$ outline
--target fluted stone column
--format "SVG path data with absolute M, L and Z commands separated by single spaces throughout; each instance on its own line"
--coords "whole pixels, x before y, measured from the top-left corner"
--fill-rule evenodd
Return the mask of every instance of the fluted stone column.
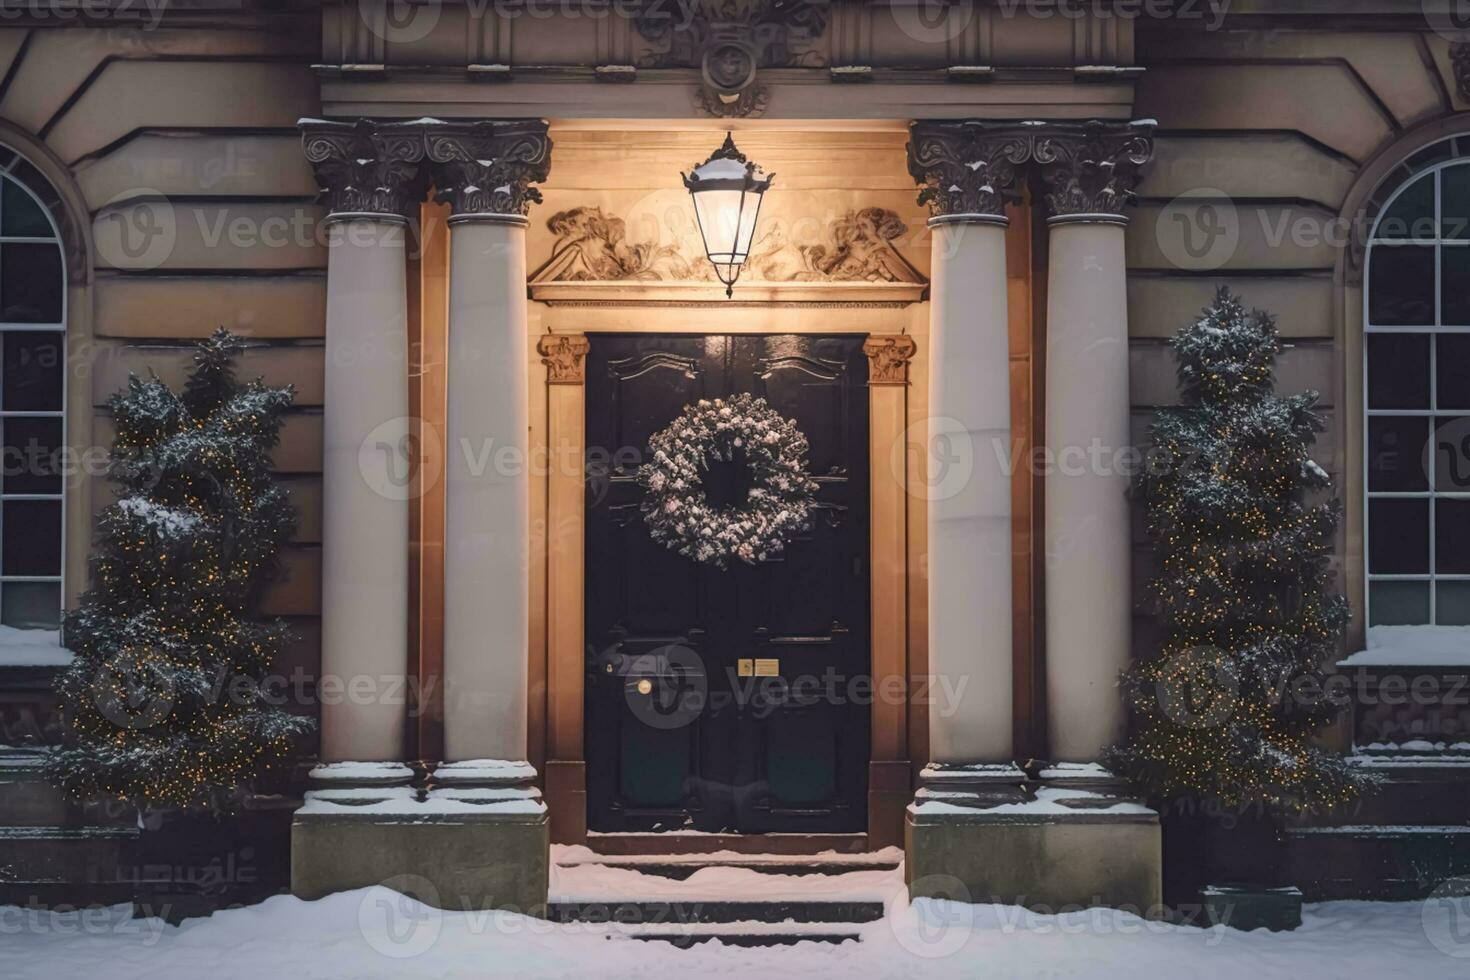
M 1130 509 L 1125 495 L 1130 481 L 1129 371 L 1124 208 L 1152 149 L 1150 124 L 1088 123 L 1039 140 L 1034 151 L 1044 182 L 1049 228 L 1046 382 L 1046 442 L 1049 452 L 1045 489 L 1047 690 L 1050 756 L 1058 762 L 1092 763 L 1122 736 L 1127 716 L 1116 680 L 1131 658 Z
M 426 142 L 438 199 L 450 203 L 451 255 L 448 342 L 445 563 L 445 754 L 448 761 L 526 759 L 529 601 L 528 353 L 526 307 L 525 213 L 541 194 L 530 184 L 545 180 L 550 168 L 550 143 L 544 121 L 432 125 Z
M 1129 656 L 1129 573 L 1127 479 L 1110 454 L 1128 446 L 1126 281 L 1120 210 L 1150 149 L 1147 128 L 1115 123 L 915 123 L 910 146 L 910 171 L 928 185 L 922 196 L 939 210 L 933 247 L 932 336 L 935 431 L 974 445 L 974 470 L 966 484 L 930 486 L 930 658 L 935 673 L 968 672 L 988 695 L 960 705 L 960 717 L 932 720 L 933 759 L 906 817 L 906 873 L 910 895 L 1057 907 L 1082 903 L 1152 909 L 1162 896 L 1158 814 L 1126 798 L 1129 790 L 1092 762 L 1120 730 L 1124 710 L 1114 680 Z M 1002 205 L 1020 166 L 1039 168 L 1053 222 L 1048 270 L 1047 445 L 1063 462 L 1046 469 L 1048 713 L 1053 764 L 1030 773 L 1008 763 L 1011 710 L 1009 475 L 999 460 L 1009 459 L 1008 370 Z M 1101 443 L 1104 462 L 1093 465 L 1087 451 Z M 964 458 L 950 447 L 950 465 Z
M 409 495 L 406 272 L 407 213 L 422 200 L 423 138 L 410 127 L 302 119 L 304 153 L 313 166 L 329 212 L 323 436 L 321 755 L 324 762 L 403 760 L 408 629 L 408 579 Z
M 1027 145 L 1004 128 L 970 122 L 913 124 L 908 166 L 932 212 L 929 433 L 927 450 L 929 653 L 931 673 L 951 681 L 934 689 L 964 692 L 957 704 L 933 703 L 929 716 L 931 761 L 942 764 L 1009 763 L 1012 759 L 1012 607 L 1011 446 L 1005 204 L 1012 197 Z

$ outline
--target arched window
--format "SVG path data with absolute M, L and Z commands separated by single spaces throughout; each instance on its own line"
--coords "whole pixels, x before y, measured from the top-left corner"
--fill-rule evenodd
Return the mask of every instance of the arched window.
M 1417 168 L 1385 201 L 1368 242 L 1365 287 L 1365 407 L 1367 621 L 1369 625 L 1470 625 L 1470 157 L 1455 158 L 1455 141 L 1446 141 L 1416 155 Z
M 0 661 L 8 660 L 6 647 L 39 645 L 54 646 L 62 602 L 63 507 L 66 359 L 66 275 L 63 245 L 51 212 L 33 188 L 49 189 L 33 166 L 14 151 L 0 145 L 0 436 L 3 440 L 3 464 L 0 468 Z

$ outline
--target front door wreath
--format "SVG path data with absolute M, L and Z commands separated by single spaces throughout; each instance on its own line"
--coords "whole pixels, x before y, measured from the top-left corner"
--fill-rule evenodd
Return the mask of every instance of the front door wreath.
M 684 408 L 679 418 L 649 439 L 650 461 L 638 469 L 638 481 L 646 491 L 641 510 L 652 538 L 680 555 L 725 569 L 732 557 L 753 565 L 781 555 L 794 536 L 808 529 L 818 487 L 807 471 L 808 440 L 793 422 L 773 410 L 764 399 L 743 392 L 726 399 L 703 399 Z M 752 482 L 742 505 L 718 507 L 709 501 L 702 481 L 712 461 L 733 462 L 739 453 L 751 470 Z

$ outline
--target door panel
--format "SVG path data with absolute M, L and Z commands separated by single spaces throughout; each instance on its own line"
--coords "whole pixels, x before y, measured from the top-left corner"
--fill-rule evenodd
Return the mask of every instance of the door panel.
M 589 448 L 586 548 L 588 827 L 602 832 L 690 828 L 714 832 L 851 832 L 865 829 L 869 717 L 868 528 L 868 410 L 863 336 L 592 335 L 587 374 L 587 444 Z M 791 543 L 780 560 L 722 570 L 687 560 L 651 540 L 643 523 L 636 472 L 650 437 L 668 424 L 692 401 L 744 392 L 762 396 L 807 435 L 818 506 L 810 530 Z M 747 484 L 742 467 L 715 465 L 705 478 L 713 500 L 739 500 Z M 760 663 L 764 676 L 742 676 L 741 662 Z

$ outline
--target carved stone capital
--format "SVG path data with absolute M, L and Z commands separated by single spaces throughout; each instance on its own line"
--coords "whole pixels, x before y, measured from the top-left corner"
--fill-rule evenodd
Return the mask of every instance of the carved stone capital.
M 1031 156 L 1030 132 L 1026 124 L 993 124 L 975 120 L 958 122 L 920 121 L 912 124 L 907 149 L 909 173 L 921 187 L 918 202 L 927 205 L 935 218 L 969 215 L 1004 219 L 1006 204 L 1019 198 L 1018 185 L 1023 166 Z
M 321 192 L 320 197 L 332 214 L 367 214 L 406 217 L 421 203 L 426 189 L 425 147 L 421 128 L 413 124 L 379 123 L 363 118 L 354 122 L 304 119 L 299 122 L 305 156 L 312 165 Z
M 1040 169 L 1048 215 L 1051 221 L 1082 220 L 1113 217 L 1120 220 L 1142 175 L 1142 168 L 1152 157 L 1154 124 L 1150 122 L 1106 122 L 1094 120 L 1079 124 L 1048 124 L 1038 130 L 1034 138 L 1032 154 Z
M 906 385 L 908 364 L 916 352 L 916 342 L 908 335 L 869 336 L 864 342 L 863 351 L 869 362 L 868 382 L 870 386 L 889 385 Z
M 551 145 L 545 120 L 483 121 L 471 123 L 430 123 L 425 126 L 427 154 L 436 191 L 436 200 L 450 203 L 453 216 L 472 215 L 526 216 L 531 204 L 542 201 L 540 191 L 531 184 L 546 181 L 550 171 Z
M 1452 71 L 1455 79 L 1457 93 L 1462 100 L 1470 101 L 1470 43 L 1463 41 L 1458 41 L 1451 44 L 1450 51 Z
M 547 384 L 572 384 L 579 385 L 585 383 L 585 357 L 591 348 L 586 336 L 565 334 L 557 335 L 547 334 L 538 339 L 537 350 L 547 368 Z

